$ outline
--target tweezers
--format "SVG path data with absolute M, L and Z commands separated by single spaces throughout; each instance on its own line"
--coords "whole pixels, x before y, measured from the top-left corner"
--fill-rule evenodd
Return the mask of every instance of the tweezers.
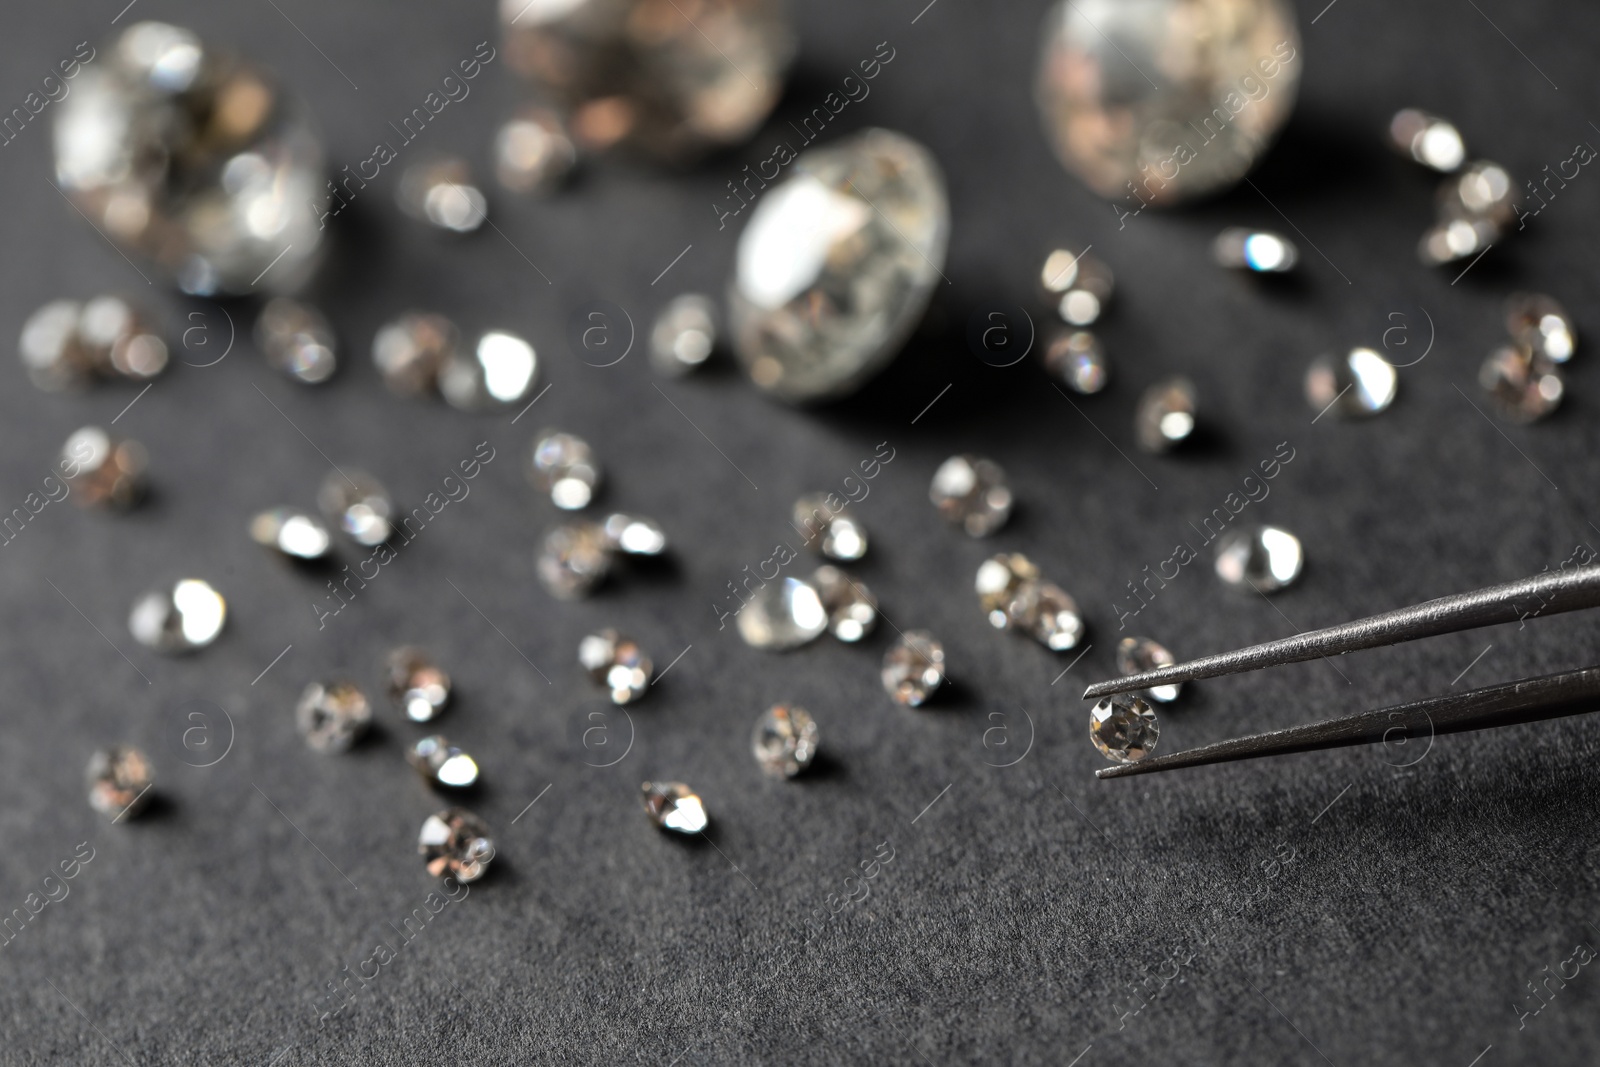
M 1089 685 L 1083 699 L 1094 699 L 1168 684 L 1222 676 L 1483 627 L 1600 606 L 1600 565 L 1566 569 L 1437 599 L 1323 629 Z M 1393 744 L 1412 738 L 1509 726 L 1600 711 L 1600 669 L 1599 665 L 1412 702 L 1227 741 L 1097 770 L 1097 778 L 1112 778 L 1261 757 L 1383 742 Z

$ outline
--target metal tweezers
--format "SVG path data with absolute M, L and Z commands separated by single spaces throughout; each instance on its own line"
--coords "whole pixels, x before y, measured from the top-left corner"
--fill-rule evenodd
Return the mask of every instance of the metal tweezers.
M 1559 571 L 1434 600 L 1315 631 L 1089 685 L 1083 698 L 1092 699 L 1168 684 L 1238 673 L 1525 619 L 1600 606 L 1600 564 Z M 1217 743 L 1098 770 L 1097 778 L 1113 778 L 1267 756 L 1408 739 L 1521 724 L 1600 711 L 1600 665 L 1501 684 Z

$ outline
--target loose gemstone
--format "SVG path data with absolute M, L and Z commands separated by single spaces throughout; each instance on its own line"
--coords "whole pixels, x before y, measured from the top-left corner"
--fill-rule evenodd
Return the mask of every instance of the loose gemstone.
M 837 517 L 830 524 L 821 541 L 821 551 L 824 556 L 837 561 L 848 562 L 861 559 L 867 551 L 868 537 L 864 527 L 850 517 Z
M 816 493 L 803 496 L 793 506 L 792 522 L 808 544 L 817 547 L 825 557 L 843 562 L 859 560 L 867 552 L 868 540 L 866 529 L 852 517 L 845 514 L 846 505 L 831 506 L 827 494 Z
M 1113 762 L 1130 763 L 1143 759 L 1153 751 L 1159 735 L 1159 724 L 1149 704 L 1142 697 L 1125 695 L 1100 700 L 1091 711 L 1091 739 L 1098 750 Z
M 1039 581 L 1040 575 L 1038 567 L 1021 553 L 1002 553 L 991 557 L 979 566 L 975 581 L 975 588 L 982 608 L 992 626 L 998 629 L 1009 629 L 1013 621 L 1009 610 L 1023 584 Z
M 801 153 L 789 176 L 763 193 L 740 237 L 729 295 L 730 326 L 735 352 L 754 384 L 770 394 L 795 404 L 847 396 L 890 363 L 921 317 L 945 261 L 950 212 L 942 176 L 932 155 L 918 143 L 896 132 L 871 129 Z
M 1053 378 L 1078 393 L 1087 395 L 1097 393 L 1105 388 L 1109 375 L 1109 366 L 1103 348 L 1093 333 L 1085 329 L 1058 333 L 1043 350 L 1043 358 L 1046 371 Z
M 479 767 L 472 757 L 439 734 L 419 739 L 406 753 L 408 761 L 429 784 L 452 789 L 464 789 L 475 785 L 479 778 Z
M 130 630 L 135 639 L 152 650 L 172 654 L 194 651 L 210 645 L 222 631 L 226 618 L 226 601 L 211 585 L 199 579 L 179 580 L 170 590 L 149 592 L 134 603 L 129 622 Z
M 636 642 L 613 629 L 604 629 L 581 639 L 578 651 L 579 662 L 595 682 L 609 690 L 612 701 L 619 705 L 630 703 L 642 697 L 650 685 L 653 667 L 651 660 Z
M 899 703 L 914 707 L 924 704 L 943 683 L 945 655 L 942 644 L 927 631 L 913 630 L 904 633 L 886 653 L 882 664 L 881 677 L 885 690 Z
M 587 442 L 573 434 L 545 429 L 534 442 L 530 455 L 529 476 L 536 487 L 549 493 L 553 503 L 564 510 L 580 510 L 589 504 L 601 480 L 601 469 L 592 449 Z
M 1506 314 L 1507 329 L 1512 338 L 1519 346 L 1529 349 L 1552 363 L 1566 363 L 1575 351 L 1575 327 L 1573 321 L 1559 302 L 1548 296 L 1540 294 L 1517 293 L 1507 301 Z
M 1359 417 L 1378 413 L 1390 407 L 1397 392 L 1398 378 L 1396 369 L 1382 356 L 1371 348 L 1357 347 L 1341 359 L 1331 355 L 1319 356 L 1309 367 L 1305 382 L 1306 397 L 1312 409 L 1320 412 L 1331 410 L 1344 417 Z
M 608 546 L 625 554 L 639 556 L 658 556 L 665 552 L 667 545 L 666 535 L 660 524 L 651 519 L 618 513 L 608 516 L 603 526 L 604 537 Z
M 401 210 L 410 217 L 456 234 L 476 231 L 486 219 L 486 198 L 472 181 L 470 169 L 463 159 L 448 158 L 413 165 L 406 169 L 398 183 L 397 198 Z
M 828 617 L 828 629 L 837 639 L 850 643 L 858 642 L 873 630 L 878 615 L 876 598 L 865 585 L 851 578 L 843 571 L 829 564 L 816 569 L 809 582 L 817 589 L 822 606 Z
M 1114 290 L 1114 277 L 1110 268 L 1101 261 L 1085 253 L 1076 254 L 1059 248 L 1048 255 L 1041 271 L 1041 283 L 1046 294 L 1056 306 L 1062 320 L 1074 326 L 1085 327 L 1097 321 Z
M 757 720 L 752 737 L 752 751 L 764 771 L 777 777 L 793 777 L 809 767 L 817 751 L 819 736 L 818 727 L 809 713 L 800 707 L 780 704 L 771 707 Z
M 327 527 L 319 520 L 304 512 L 289 507 L 275 507 L 259 513 L 251 521 L 249 531 L 252 539 L 265 547 L 272 548 L 286 556 L 304 560 L 317 560 L 326 557 L 331 547 L 331 536 Z
M 812 641 L 828 628 L 829 618 L 816 587 L 798 578 L 780 578 L 763 584 L 737 613 L 736 620 L 740 635 L 752 648 L 781 651 L 797 648 Z
M 1083 635 L 1085 627 L 1075 600 L 1057 585 L 1047 581 L 1030 581 L 1021 583 L 1006 610 L 1013 627 L 1027 634 L 1052 651 L 1065 651 L 1076 647 Z
M 1466 219 L 1458 218 L 1440 222 L 1426 232 L 1419 246 L 1419 258 L 1427 265 L 1436 266 L 1458 261 L 1486 250 L 1501 234 L 1500 228 L 1486 219 Z
M 1183 443 L 1193 434 L 1196 426 L 1196 395 L 1194 385 L 1187 378 L 1177 377 L 1159 381 L 1145 390 L 1137 406 L 1135 423 L 1136 439 L 1141 448 L 1152 453 L 1166 452 Z
M 441 368 L 456 354 L 460 342 L 458 330 L 450 320 L 441 315 L 410 312 L 379 329 L 372 344 L 374 361 L 387 387 L 398 395 L 419 396 L 435 389 Z
M 117 821 L 136 816 L 147 806 L 153 781 L 153 772 L 148 759 L 142 751 L 130 746 L 117 745 L 97 750 L 92 756 L 87 768 L 88 800 L 94 810 Z
M 58 465 L 69 488 L 77 494 L 79 503 L 84 506 L 101 505 L 125 509 L 138 503 L 145 493 L 148 458 L 144 447 L 135 440 L 116 437 L 97 427 L 89 426 L 76 431 L 65 443 Z
M 1292 5 L 1280 0 L 1152 0 L 1134 5 L 1112 0 L 1061 0 L 1046 16 L 1035 94 L 1047 133 L 1062 164 L 1100 196 L 1122 202 L 1134 213 L 1145 203 L 1166 205 L 1220 191 L 1235 184 L 1263 153 L 1292 110 L 1300 74 L 1299 37 Z M 1260 88 L 1245 101 L 1240 86 Z
M 996 462 L 974 455 L 964 454 L 950 457 L 936 471 L 930 486 L 930 500 L 946 520 L 963 528 L 972 537 L 990 536 L 1003 526 L 1010 515 L 1013 499 L 1004 471 Z
M 1463 138 L 1455 126 L 1446 119 L 1421 110 L 1408 108 L 1397 112 L 1393 117 L 1388 130 L 1390 145 L 1400 154 L 1441 173 L 1451 173 L 1458 169 L 1465 160 L 1466 150 Z
M 1504 168 L 1493 162 L 1477 161 L 1443 183 L 1438 196 L 1438 223 L 1425 234 L 1419 249 L 1420 259 L 1430 265 L 1441 265 L 1479 254 L 1503 234 L 1516 215 L 1511 177 Z
M 168 348 L 150 316 L 119 297 L 103 296 L 87 301 L 78 319 L 78 336 L 93 366 L 102 374 L 144 381 L 159 375 L 168 364 Z
M 81 387 L 89 382 L 97 370 L 93 359 L 83 342 L 78 329 L 82 310 L 78 301 L 56 300 L 43 305 L 25 321 L 19 341 L 21 359 L 30 379 L 39 388 L 51 392 Z
M 297 727 L 310 747 L 321 753 L 337 753 L 346 751 L 365 734 L 371 723 L 372 713 L 369 701 L 359 688 L 348 682 L 312 683 L 303 691 L 295 710 Z
M 496 175 L 501 186 L 510 192 L 522 194 L 545 194 L 562 183 L 576 163 L 576 150 L 558 116 L 548 109 L 532 106 L 520 111 L 500 128 L 493 143 Z
M 1176 659 L 1166 648 L 1153 640 L 1145 637 L 1125 637 L 1119 643 L 1116 654 L 1118 671 L 1125 676 L 1143 673 L 1174 664 Z M 1152 687 L 1144 692 L 1151 699 L 1164 703 L 1174 701 L 1183 689 L 1181 683 Z
M 662 309 L 653 325 L 650 342 L 651 364 L 658 372 L 675 377 L 690 373 L 704 364 L 714 350 L 717 340 L 716 314 L 714 304 L 709 298 L 699 294 L 685 294 L 675 298 Z
M 268 302 L 262 309 L 256 321 L 256 338 L 269 366 L 292 379 L 305 384 L 319 384 L 329 379 L 337 367 L 336 338 L 325 317 L 311 305 L 285 297 L 279 297 Z
M 1264 525 L 1227 531 L 1218 539 L 1215 562 L 1215 571 L 1224 584 L 1240 591 L 1270 593 L 1286 587 L 1297 580 L 1303 567 L 1302 545 L 1298 537 L 1280 527 Z
M 382 544 L 388 540 L 393 531 L 391 520 L 394 505 L 386 489 L 374 476 L 353 468 L 348 470 L 335 469 L 326 476 L 318 492 L 319 506 L 330 523 L 358 544 L 370 547 Z
M 1282 235 L 1268 231 L 1254 231 L 1243 228 L 1229 228 L 1221 232 L 1213 243 L 1213 257 L 1219 265 L 1233 269 L 1242 269 L 1260 273 L 1284 273 L 1292 270 L 1299 260 L 1296 246 Z
M 449 877 L 462 884 L 476 881 L 484 875 L 495 855 L 495 849 L 485 821 L 463 808 L 448 808 L 431 816 L 423 823 L 418 840 L 418 852 L 425 858 L 427 871 L 435 877 Z
M 556 527 L 546 534 L 536 561 L 538 577 L 551 594 L 562 599 L 575 599 L 585 596 L 601 583 L 610 571 L 613 553 L 603 528 L 595 523 L 576 523 Z
M 682 782 L 646 782 L 641 784 L 642 799 L 646 813 L 658 828 L 686 835 L 702 832 L 710 822 L 702 800 Z
M 540 93 L 564 111 L 574 136 L 588 148 L 600 150 L 620 145 L 674 164 L 687 162 L 712 149 L 740 143 L 756 131 L 778 100 L 795 42 L 779 0 L 698 0 L 688 5 L 641 0 L 501 0 L 499 7 L 507 62 Z
M 520 337 L 505 331 L 490 331 L 481 335 L 471 355 L 457 349 L 446 359 L 438 373 L 438 388 L 448 403 L 461 410 L 475 410 L 519 404 L 532 391 L 537 379 L 537 358 L 533 346 Z
M 402 709 L 409 720 L 419 723 L 430 722 L 443 712 L 451 697 L 451 678 L 421 648 L 406 646 L 391 651 L 386 660 L 389 695 Z
M 1564 394 L 1564 380 L 1558 367 L 1524 347 L 1512 344 L 1495 350 L 1482 365 L 1479 375 L 1480 383 L 1502 415 L 1515 422 L 1528 423 L 1546 417 L 1558 407 Z

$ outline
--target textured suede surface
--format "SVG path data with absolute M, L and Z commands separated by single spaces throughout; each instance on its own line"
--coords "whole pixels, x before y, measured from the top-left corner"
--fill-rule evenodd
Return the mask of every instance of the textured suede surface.
M 1592 336 L 1600 179 L 1585 169 L 1457 282 L 1415 261 L 1437 182 L 1381 145 L 1393 109 L 1421 105 L 1455 118 L 1473 150 L 1528 178 L 1596 142 L 1595 8 L 1506 2 L 1300 3 L 1305 77 L 1296 115 L 1249 185 L 1182 212 L 1118 218 L 1061 171 L 1040 136 L 1030 86 L 1043 4 L 829 0 L 799 5 L 802 58 L 778 113 L 749 145 L 679 175 L 623 164 L 589 166 L 565 195 L 534 204 L 491 193 L 495 230 L 444 242 L 393 209 L 398 169 L 433 152 L 462 151 L 485 170 L 491 134 L 518 96 L 499 58 L 331 226 L 338 249 L 314 292 L 346 342 L 346 367 L 328 387 L 304 390 L 267 370 L 249 339 L 250 307 L 182 300 L 145 281 L 51 188 L 49 108 L 0 151 L 0 336 L 47 299 L 121 290 L 158 308 L 184 361 L 206 363 L 240 330 L 228 358 L 135 387 L 46 396 L 0 359 L 0 512 L 24 504 L 73 428 L 110 422 L 149 446 L 155 489 L 148 508 L 120 517 L 50 503 L 1 549 L 0 914 L 62 889 L 0 952 L 0 1062 L 8 1064 L 658 1063 L 1589 1064 L 1600 1041 L 1600 984 L 1578 944 L 1600 945 L 1597 724 L 1588 719 L 1102 783 L 1077 694 L 1109 671 L 1129 590 L 1186 542 L 1202 552 L 1125 624 L 1192 656 L 1549 568 L 1599 544 L 1600 379 L 1581 339 L 1562 412 L 1524 429 L 1487 416 L 1475 368 L 1502 336 L 1500 301 L 1519 287 L 1553 292 Z M 946 286 L 895 366 L 849 402 L 809 412 L 769 404 L 726 366 L 682 382 L 655 378 L 641 350 L 604 369 L 580 361 L 567 340 L 573 314 L 599 299 L 622 307 L 640 333 L 670 294 L 723 287 L 743 218 L 717 228 L 720 197 L 883 41 L 894 57 L 834 128 L 886 125 L 922 139 L 944 164 L 955 215 Z M 116 23 L 164 17 L 242 46 L 280 70 L 317 116 L 334 168 L 357 162 L 495 29 L 491 4 L 140 1 Z M 1591 663 L 1600 621 L 1582 613 L 1193 686 L 1162 718 L 1164 751 L 1441 691 Z M 491 876 L 433 914 L 414 836 L 440 806 L 401 759 L 418 730 L 381 705 L 379 736 L 345 757 L 319 757 L 295 734 L 291 706 L 308 680 L 346 673 L 375 688 L 383 652 L 403 640 L 433 649 L 459 686 L 442 730 L 482 760 L 486 784 L 468 803 L 490 822 L 500 853 Z M 879 451 L 889 456 L 856 509 L 874 543 L 857 572 L 882 600 L 885 622 L 861 648 L 826 640 L 788 656 L 754 652 L 717 619 L 728 586 L 795 539 L 787 508 L 802 490 L 833 489 Z M 246 539 L 248 516 L 277 502 L 309 506 L 330 462 L 371 469 L 411 508 L 484 443 L 494 459 L 338 614 L 317 622 L 325 577 L 288 568 Z M 534 544 L 559 515 L 525 483 L 522 453 L 545 424 L 587 436 L 607 464 L 606 505 L 659 518 L 676 546 L 667 566 L 630 569 L 590 602 L 555 603 L 535 581 Z M 549 392 L 517 424 L 387 395 L 366 354 L 376 326 L 408 306 L 523 332 L 537 344 Z M 970 317 L 1026 301 L 1050 241 L 1091 242 L 1121 282 L 1101 335 L 1116 367 L 1104 395 L 1066 400 L 1030 360 L 996 369 L 967 350 Z M 1092 647 L 1077 661 L 989 628 L 970 588 L 976 565 L 999 549 L 1028 552 L 1084 606 Z M 1305 577 L 1273 600 L 1227 595 L 1195 528 L 1277 455 L 1270 493 L 1232 521 L 1282 523 L 1305 539 Z M 15 6 L 0 19 L 0 109 L 19 105 L 61 58 L 113 31 L 119 1 Z M 202 655 L 163 660 L 131 641 L 126 612 L 146 587 L 193 574 L 230 598 L 227 633 Z M 1357 344 L 1385 345 L 1404 368 L 1394 409 L 1363 425 L 1312 418 L 1300 382 L 1313 355 Z M 1008 468 L 1020 506 L 1003 533 L 979 543 L 936 520 L 926 495 L 937 462 L 961 450 L 988 454 Z M 158 763 L 160 801 L 146 819 L 108 827 L 83 803 L 82 768 L 96 745 L 140 743 Z M 578 635 L 603 624 L 627 629 L 670 671 L 628 715 L 610 709 L 574 663 Z M 1131 410 L 1145 384 L 1177 371 L 1198 383 L 1205 440 L 1189 455 L 1150 459 L 1133 448 Z M 811 709 L 827 758 L 803 781 L 765 779 L 747 750 L 754 716 L 780 699 Z M 916 626 L 945 641 L 952 685 L 925 711 L 894 706 L 879 687 L 878 660 L 897 630 Z M 1304 269 L 1282 285 L 1225 273 L 1209 262 L 1210 237 L 1233 223 L 1280 228 L 1299 241 Z M 715 822 L 708 843 L 666 839 L 643 819 L 635 791 L 643 778 L 683 779 L 702 792 Z M 319 1026 L 328 985 L 363 967 L 382 941 L 395 952 L 343 1013 Z M 212 767 L 182 743 L 195 726 L 232 745 Z M 93 857 L 66 883 L 43 881 L 83 843 Z

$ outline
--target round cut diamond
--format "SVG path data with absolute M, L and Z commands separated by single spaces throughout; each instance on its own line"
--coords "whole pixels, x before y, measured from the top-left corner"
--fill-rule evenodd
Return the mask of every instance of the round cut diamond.
M 1217 541 L 1215 571 L 1226 586 L 1243 591 L 1273 592 L 1288 586 L 1298 579 L 1303 566 L 1302 546 L 1298 537 L 1280 527 L 1266 525 L 1227 531 Z
M 1558 407 L 1565 393 L 1564 378 L 1558 368 L 1528 348 L 1513 345 L 1503 347 L 1492 353 L 1480 368 L 1479 381 L 1501 414 L 1515 422 L 1526 423 L 1546 417 Z
M 117 821 L 135 816 L 147 806 L 154 775 L 148 759 L 142 751 L 130 746 L 117 745 L 98 750 L 93 755 L 87 767 L 88 800 L 94 810 Z
M 628 555 L 643 556 L 658 556 L 666 551 L 667 543 L 666 535 L 660 524 L 649 518 L 615 513 L 608 517 L 603 525 L 604 536 L 608 545 L 614 549 Z
M 536 561 L 537 574 L 549 592 L 561 599 L 573 599 L 585 596 L 601 583 L 610 571 L 613 553 L 603 527 L 593 523 L 575 523 L 556 527 L 546 535 Z
M 643 696 L 650 684 L 653 663 L 636 642 L 613 629 L 605 629 L 584 637 L 579 644 L 578 661 L 595 682 L 608 689 L 613 702 L 618 705 L 630 703 Z
M 82 304 L 72 300 L 54 300 L 40 307 L 25 322 L 20 336 L 19 349 L 23 364 L 30 378 L 39 389 L 57 391 L 85 386 L 98 370 L 79 332 Z
M 803 496 L 793 506 L 792 523 L 805 538 L 807 544 L 816 546 L 825 557 L 843 562 L 859 560 L 867 552 L 868 540 L 865 528 L 851 517 L 844 514 L 845 504 L 833 505 L 828 494 L 816 493 Z
M 1013 499 L 1003 469 L 991 460 L 972 455 L 957 455 L 949 458 L 937 469 L 930 485 L 930 500 L 946 520 L 963 528 L 971 537 L 985 537 L 999 530 L 1010 516 Z
M 391 391 L 404 396 L 420 396 L 433 390 L 436 386 L 441 368 L 456 356 L 460 339 L 457 327 L 442 315 L 409 312 L 380 328 L 373 341 L 373 359 L 386 385 Z
M 823 608 L 827 614 L 829 631 L 838 639 L 850 643 L 858 642 L 873 630 L 877 616 L 877 601 L 865 585 L 852 579 L 840 569 L 829 565 L 823 565 L 812 575 L 811 584 L 817 589 Z
M 1139 696 L 1119 696 L 1100 700 L 1091 711 L 1091 739 L 1098 750 L 1110 760 L 1121 763 L 1132 763 L 1144 758 L 1152 752 L 1158 739 L 1159 725 L 1155 715 L 1147 702 Z
M 143 381 L 159 375 L 168 363 L 168 350 L 150 316 L 119 297 L 101 296 L 84 303 L 78 320 L 77 335 L 91 363 L 101 374 Z
M 256 321 L 256 337 L 269 365 L 292 379 L 307 384 L 321 384 L 332 375 L 337 366 L 336 341 L 331 326 L 317 309 L 300 301 L 280 297 L 266 303 Z
M 704 364 L 715 348 L 717 337 L 715 309 L 710 298 L 697 294 L 686 294 L 675 298 L 660 312 L 653 326 L 650 341 L 651 365 L 661 373 L 674 377 L 687 374 Z
M 647 782 L 641 784 L 642 801 L 647 815 L 658 828 L 688 836 L 703 831 L 709 823 L 709 818 L 702 800 L 686 784 L 679 782 Z
M 782 578 L 763 584 L 738 612 L 736 619 L 740 635 L 752 648 L 781 651 L 797 648 L 812 641 L 828 628 L 829 618 L 816 586 L 797 578 Z
M 1103 348 L 1093 333 L 1086 330 L 1059 333 L 1043 350 L 1043 358 L 1046 371 L 1054 379 L 1064 384 L 1075 392 L 1086 395 L 1097 393 L 1105 388 L 1109 375 L 1109 367 Z
M 222 631 L 226 617 L 226 601 L 211 585 L 197 578 L 178 581 L 170 590 L 148 592 L 135 603 L 129 619 L 130 632 L 142 644 L 156 651 L 171 654 L 194 651 L 210 645 Z
M 335 469 L 326 476 L 318 492 L 318 504 L 330 522 L 358 544 L 369 547 L 380 545 L 387 541 L 393 532 L 390 520 L 394 506 L 385 487 L 374 476 L 353 468 L 345 470 Z
M 1268 231 L 1253 231 L 1243 228 L 1230 228 L 1221 232 L 1213 243 L 1213 257 L 1218 264 L 1227 268 L 1247 270 L 1260 273 L 1287 273 L 1298 263 L 1298 251 L 1295 245 L 1282 235 Z
M 980 603 L 991 625 L 998 629 L 1008 629 L 1012 624 L 1009 608 L 1022 584 L 1040 579 L 1039 567 L 1021 553 L 1002 553 L 991 557 L 979 566 L 975 581 L 975 587 Z
M 459 884 L 475 881 L 485 874 L 495 854 L 494 844 L 488 835 L 488 827 L 481 818 L 462 808 L 449 808 L 431 816 L 423 823 L 418 840 L 418 851 L 425 859 L 428 872 L 435 877 L 453 877 Z
M 500 128 L 495 138 L 494 153 L 496 175 L 501 185 L 510 192 L 525 194 L 543 194 L 551 191 L 565 179 L 576 163 L 576 150 L 556 114 L 543 107 L 530 107 L 520 111 Z
M 1330 355 L 1319 356 L 1310 366 L 1305 381 L 1306 398 L 1311 407 L 1319 413 L 1330 409 L 1344 417 L 1358 417 L 1379 413 L 1390 406 L 1397 392 L 1398 376 L 1395 367 L 1371 348 L 1357 347 L 1341 359 Z
M 479 777 L 479 768 L 475 760 L 458 747 L 451 744 L 443 736 L 434 735 L 418 740 L 406 753 L 408 761 L 430 784 L 451 789 L 466 789 L 476 784 Z
M 359 688 L 348 682 L 311 683 L 303 692 L 295 710 L 297 727 L 310 747 L 321 753 L 345 752 L 366 733 L 372 718 L 370 703 Z
M 1006 609 L 1013 627 L 1026 633 L 1052 651 L 1064 651 L 1077 647 L 1085 628 L 1075 600 L 1057 585 L 1047 581 L 1029 581 L 1021 584 Z
M 276 507 L 259 513 L 252 519 L 249 529 L 251 538 L 259 544 L 276 550 L 286 556 L 303 560 L 317 560 L 326 557 L 331 547 L 331 534 L 322 522 L 310 515 L 296 509 L 285 507 Z
M 752 737 L 752 750 L 762 769 L 773 776 L 794 777 L 810 765 L 817 751 L 819 736 L 818 727 L 809 713 L 800 707 L 778 704 L 766 711 L 756 723 Z
M 1136 439 L 1142 449 L 1152 453 L 1166 452 L 1188 440 L 1196 429 L 1196 397 L 1194 385 L 1187 378 L 1177 377 L 1155 383 L 1143 393 L 1136 409 L 1135 427 Z
M 1390 144 L 1400 154 L 1441 173 L 1451 173 L 1458 169 L 1465 160 L 1466 150 L 1462 136 L 1454 125 L 1441 117 L 1416 109 L 1406 108 L 1393 115 L 1388 131 Z
M 549 493 L 553 503 L 564 510 L 580 510 L 590 503 L 601 479 L 600 467 L 592 448 L 581 438 L 569 433 L 545 430 L 532 445 L 528 475 L 536 487 Z
M 496 330 L 483 333 L 470 355 L 458 349 L 452 351 L 439 370 L 437 382 L 440 392 L 451 405 L 462 410 L 476 410 L 514 405 L 525 399 L 537 381 L 537 358 L 534 348 L 524 339 L 508 332 Z
M 1125 676 L 1143 673 L 1175 663 L 1173 655 L 1163 646 L 1148 637 L 1125 637 L 1119 643 L 1116 654 L 1116 660 L 1119 672 Z M 1182 689 L 1181 683 L 1153 687 L 1144 693 L 1151 699 L 1164 703 L 1176 700 Z
M 147 452 L 137 441 L 116 437 L 97 427 L 89 426 L 76 431 L 65 443 L 58 465 L 68 486 L 78 494 L 79 504 L 86 506 L 101 505 L 121 509 L 132 507 L 142 499 L 146 488 Z
M 401 707 L 409 720 L 419 723 L 429 722 L 439 716 L 447 705 L 451 695 L 451 681 L 449 675 L 436 665 L 421 648 L 407 646 L 396 649 L 389 654 L 386 664 L 390 697 Z
M 468 233 L 477 230 L 486 219 L 486 200 L 482 192 L 474 185 L 466 161 L 456 158 L 447 158 L 411 166 L 403 174 L 397 186 L 397 202 L 403 212 L 412 218 L 453 233 Z
M 927 631 L 913 630 L 904 633 L 886 653 L 882 662 L 881 677 L 885 690 L 899 703 L 914 707 L 924 704 L 943 683 L 945 655 L 942 644 Z
M 925 148 L 900 134 L 875 128 L 800 155 L 790 176 L 763 194 L 740 238 L 729 295 L 730 326 L 737 355 L 756 386 L 791 403 L 816 401 L 848 395 L 891 361 L 920 318 L 943 266 L 949 229 L 949 204 L 937 164 Z
M 1512 339 L 1521 347 L 1529 349 L 1552 363 L 1566 363 L 1571 357 L 1575 348 L 1575 327 L 1572 320 L 1560 303 L 1547 295 L 1519 293 L 1508 299 L 1506 309 L 1506 325 Z

